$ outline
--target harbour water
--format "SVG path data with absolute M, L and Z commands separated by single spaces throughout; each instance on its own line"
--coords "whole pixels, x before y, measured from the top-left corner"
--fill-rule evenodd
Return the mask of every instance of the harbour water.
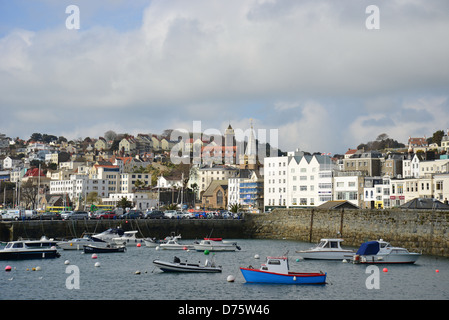
M 217 264 L 223 267 L 223 273 L 204 274 L 163 273 L 151 263 L 155 259 L 171 261 L 175 255 L 184 260 L 204 263 L 206 258 L 211 259 L 213 252 L 206 256 L 203 252 L 188 251 L 157 250 L 153 248 L 129 246 L 125 253 L 98 254 L 98 258 L 94 259 L 81 251 L 68 251 L 60 250 L 61 257 L 56 259 L 16 261 L 0 261 L 0 300 L 7 300 L 196 300 L 259 300 L 449 300 L 449 259 L 424 255 L 413 265 L 387 265 L 378 267 L 378 288 L 370 288 L 374 274 L 368 270 L 366 265 L 356 265 L 339 261 L 321 261 L 301 260 L 295 251 L 311 247 L 311 243 L 283 240 L 248 240 L 235 239 L 242 250 L 234 252 L 215 253 L 214 257 Z M 291 271 L 306 272 L 327 271 L 327 285 L 267 285 L 246 283 L 238 268 L 251 266 L 258 267 L 263 263 L 266 256 L 278 256 L 288 253 Z M 234 282 L 227 282 L 228 275 L 236 276 Z M 79 271 L 78 284 L 74 279 L 75 274 L 74 269 Z M 12 272 L 3 271 L 7 265 L 12 266 Z M 182 243 L 190 243 L 194 240 L 182 239 Z M 100 267 L 94 266 L 98 262 Z

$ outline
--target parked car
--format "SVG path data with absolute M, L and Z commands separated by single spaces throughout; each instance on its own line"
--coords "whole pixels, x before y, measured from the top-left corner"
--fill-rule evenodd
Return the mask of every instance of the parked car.
M 41 213 L 36 215 L 35 218 L 35 219 L 40 220 L 61 220 L 61 216 L 60 213 L 48 212 L 43 212 Z
M 178 214 L 179 213 L 175 210 L 167 210 L 163 212 L 165 213 L 164 214 L 166 218 L 177 218 Z
M 70 215 L 74 212 L 72 211 L 61 211 L 60 213 L 61 217 L 63 220 L 67 220 L 69 216 Z
M 68 219 L 73 220 L 81 220 L 85 219 L 85 220 L 89 219 L 89 213 L 85 211 L 73 211 L 68 217 Z
M 127 212 L 120 216 L 120 219 L 139 219 L 144 217 L 142 216 L 144 216 L 142 212 L 138 210 L 131 210 Z
M 153 210 L 155 211 L 148 212 L 145 216 L 146 219 L 161 219 L 165 218 L 164 212 L 157 210 Z
M 105 212 L 100 212 L 100 213 L 95 215 L 95 218 L 98 219 L 113 219 L 117 218 L 117 216 L 114 211 L 103 211 Z

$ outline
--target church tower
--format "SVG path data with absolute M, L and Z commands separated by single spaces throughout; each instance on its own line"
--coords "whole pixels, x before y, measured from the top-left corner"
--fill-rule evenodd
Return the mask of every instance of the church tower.
M 252 120 L 251 118 L 250 133 L 248 139 L 248 141 L 245 152 L 244 154 L 239 156 L 239 159 L 240 169 L 245 169 L 256 170 L 259 168 L 259 164 L 257 158 L 257 145 L 253 127 Z
M 236 147 L 234 145 L 234 136 L 235 134 L 233 129 L 230 124 L 229 125 L 225 132 L 224 147 L 223 146 L 224 156 L 224 163 L 227 165 L 231 165 L 235 164 L 235 151 Z

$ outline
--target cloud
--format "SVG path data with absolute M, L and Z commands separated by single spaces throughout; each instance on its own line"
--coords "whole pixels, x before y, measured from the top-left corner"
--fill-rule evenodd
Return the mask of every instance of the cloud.
M 392 1 L 380 3 L 381 21 L 380 30 L 368 31 L 365 26 L 367 0 L 346 2 L 297 0 L 273 1 L 250 0 L 212 1 L 153 0 L 141 11 L 126 11 L 125 2 L 116 1 L 103 12 L 101 6 L 80 1 L 81 29 L 77 31 L 65 29 L 62 13 L 60 24 L 34 30 L 15 29 L 0 39 L 0 62 L 1 112 L 9 116 L 0 118 L 0 124 L 7 135 L 22 136 L 27 132 L 53 130 L 76 136 L 84 131 L 102 136 L 108 124 L 129 133 L 158 132 L 170 127 L 191 126 L 192 121 L 201 120 L 206 128 L 219 128 L 230 121 L 240 127 L 252 117 L 260 128 L 279 128 L 281 148 L 287 150 L 298 146 L 311 151 L 327 149 L 335 153 L 379 134 L 380 129 L 402 130 L 400 136 L 408 136 L 416 124 L 419 119 L 429 128 L 442 122 L 429 110 L 438 110 L 437 104 L 448 97 L 449 49 L 447 34 L 449 28 L 448 5 L 441 1 Z M 22 115 L 37 109 L 49 116 L 50 122 L 35 122 L 33 130 Z M 141 16 L 141 23 L 128 23 L 112 17 L 132 17 Z M 407 100 L 414 102 L 424 99 L 433 109 L 412 106 Z M 51 1 L 46 1 L 47 8 L 53 6 Z

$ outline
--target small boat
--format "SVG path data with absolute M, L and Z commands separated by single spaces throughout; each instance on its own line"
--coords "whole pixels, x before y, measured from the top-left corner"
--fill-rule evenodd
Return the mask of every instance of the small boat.
M 16 260 L 35 259 L 39 259 L 56 258 L 61 256 L 55 247 L 29 247 L 25 241 L 12 241 L 8 242 L 4 249 L 0 250 L 0 260 Z
M 101 242 L 94 241 L 94 240 L 87 236 L 85 236 L 81 238 L 74 238 L 70 240 L 66 241 L 61 241 L 57 242 L 57 246 L 64 250 L 82 250 L 84 245 L 88 245 L 93 244 L 99 246 Z M 108 243 L 104 243 L 105 246 Z
M 237 245 L 237 243 L 236 242 L 224 241 L 220 238 L 204 238 L 204 239 L 199 242 L 201 243 L 194 244 L 194 249 L 197 251 L 203 251 L 207 250 L 210 252 L 214 252 L 233 251 L 242 249 Z
M 162 240 L 154 238 L 145 238 L 144 240 L 146 247 L 154 247 L 154 248 L 159 246 L 167 242 L 167 240 Z
M 95 241 L 104 242 L 108 242 L 112 240 L 113 238 L 117 238 L 123 236 L 125 232 L 123 229 L 119 228 L 110 228 L 98 234 L 92 235 L 91 238 Z
M 39 240 L 19 239 L 19 241 L 21 241 L 25 242 L 28 247 L 37 248 L 49 248 L 54 247 L 57 245 L 57 241 L 52 238 L 50 238 L 50 239 L 45 236 L 42 236 Z
M 421 255 L 421 253 L 411 252 L 404 248 L 391 246 L 391 244 L 381 239 L 377 241 L 370 241 L 363 243 L 353 257 L 353 263 L 370 264 L 412 264 L 416 262 Z
M 266 263 L 261 265 L 260 269 L 254 269 L 251 265 L 247 268 L 240 268 L 241 271 L 246 282 L 253 283 L 289 284 L 325 284 L 327 273 L 320 272 L 318 273 L 305 273 L 291 272 L 289 271 L 288 258 L 284 256 L 280 257 L 267 257 Z
M 192 245 L 187 245 L 179 243 L 178 240 L 181 239 L 181 235 L 177 235 L 179 236 L 172 237 L 167 240 L 166 243 L 161 244 L 159 245 L 160 249 L 169 250 L 185 250 L 192 249 L 195 247 Z
M 214 261 L 206 260 L 204 265 L 191 263 L 183 262 L 177 257 L 174 257 L 174 262 L 167 262 L 159 260 L 154 260 L 153 263 L 155 265 L 160 269 L 165 272 L 183 272 L 204 273 L 217 273 L 222 272 L 222 266 L 216 266 Z
M 319 244 L 314 247 L 307 250 L 295 251 L 304 259 L 330 260 L 342 260 L 351 259 L 355 252 L 351 250 L 341 248 L 340 242 L 343 242 L 343 239 L 334 239 L 322 238 Z
M 123 235 L 119 237 L 112 238 L 110 241 L 111 243 L 126 245 L 131 243 L 134 244 L 140 243 L 144 243 L 144 239 L 140 239 L 136 238 L 136 233 L 139 231 L 125 231 Z
M 126 246 L 122 245 L 107 244 L 106 246 L 88 245 L 84 245 L 83 247 L 84 253 L 107 253 L 122 252 L 126 252 Z

